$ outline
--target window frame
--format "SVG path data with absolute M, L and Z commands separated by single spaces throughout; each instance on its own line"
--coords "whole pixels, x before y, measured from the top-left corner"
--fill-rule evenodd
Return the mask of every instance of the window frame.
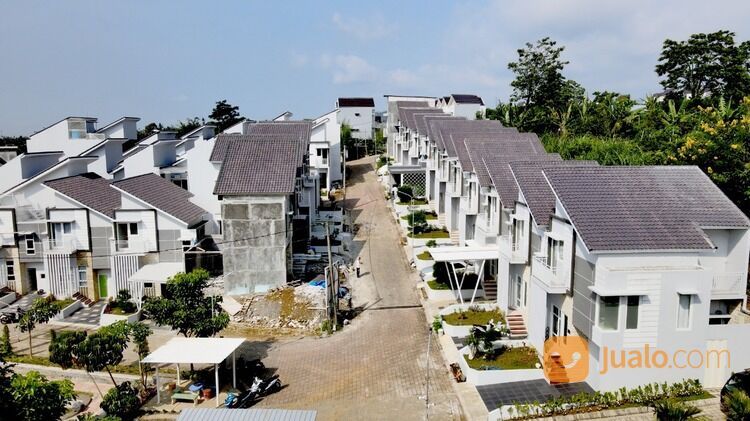
M 634 295 L 625 297 L 626 299 L 625 308 L 625 330 L 638 330 L 640 318 L 640 314 L 641 296 Z M 635 326 L 631 328 L 631 318 L 632 314 L 631 311 L 634 307 L 635 311 L 635 321 L 634 319 Z M 636 299 L 635 306 L 631 306 L 631 300 Z
M 677 307 L 676 326 L 676 330 L 690 330 L 692 326 L 692 318 L 693 294 L 682 294 L 678 293 Z M 683 321 L 685 325 L 683 327 L 681 321 L 681 316 L 682 301 L 683 297 L 687 298 L 687 310 L 685 318 Z
M 36 247 L 34 239 L 33 234 L 27 234 L 25 237 L 25 250 L 27 255 L 35 255 L 36 253 Z M 31 243 L 28 242 L 31 241 Z
M 78 284 L 79 288 L 82 287 L 87 287 L 88 285 L 88 267 L 79 265 L 77 268 L 78 280 Z M 83 279 L 80 278 L 83 273 Z
M 618 331 L 620 319 L 619 315 L 621 302 L 621 297 L 617 296 L 598 296 L 597 305 L 597 311 L 596 326 L 600 329 L 604 331 Z M 605 301 L 609 300 L 616 300 L 616 304 L 615 311 L 611 312 L 614 314 L 614 323 L 612 324 L 614 328 L 609 327 L 605 327 L 602 323 L 603 309 L 606 308 Z
M 13 261 L 11 260 L 6 260 L 6 277 L 7 281 L 14 281 L 16 280 L 15 275 L 15 266 Z

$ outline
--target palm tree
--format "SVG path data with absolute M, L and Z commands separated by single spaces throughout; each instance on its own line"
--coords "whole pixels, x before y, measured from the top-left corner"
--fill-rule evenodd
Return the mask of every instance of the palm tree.
M 729 421 L 738 421 L 750 419 L 750 398 L 742 389 L 734 389 L 729 394 L 724 397 L 722 402 L 724 411 Z

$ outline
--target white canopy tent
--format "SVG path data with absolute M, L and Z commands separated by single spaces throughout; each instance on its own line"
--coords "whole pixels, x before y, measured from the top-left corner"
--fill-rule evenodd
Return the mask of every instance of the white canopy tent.
M 450 264 L 450 270 L 447 271 L 451 290 L 455 293 L 460 303 L 464 305 L 464 301 L 461 291 L 467 272 L 465 269 L 460 279 L 456 272 L 456 263 L 460 263 L 467 267 L 469 262 L 473 262 L 475 268 L 479 266 L 477 274 L 477 278 L 470 301 L 472 305 L 480 282 L 484 282 L 484 276 L 485 262 L 488 260 L 496 260 L 499 256 L 499 248 L 490 246 L 475 246 L 469 247 L 450 246 L 446 247 L 435 247 L 427 249 L 435 262 L 443 262 L 447 269 Z
M 182 262 L 159 262 L 145 265 L 139 269 L 132 275 L 128 279 L 128 281 L 135 284 L 132 290 L 135 291 L 136 299 L 140 308 L 144 295 L 145 283 L 159 284 L 163 284 L 167 282 L 169 278 L 180 272 L 184 272 L 184 266 Z
M 245 338 L 174 338 L 143 359 L 141 363 L 157 364 L 155 376 L 157 389 L 157 403 L 161 403 L 158 364 L 177 364 L 177 381 L 180 382 L 180 364 L 213 364 L 215 369 L 216 397 L 217 407 L 219 403 L 219 364 L 231 356 L 232 360 L 233 387 L 236 387 L 236 374 L 235 351 L 245 342 Z

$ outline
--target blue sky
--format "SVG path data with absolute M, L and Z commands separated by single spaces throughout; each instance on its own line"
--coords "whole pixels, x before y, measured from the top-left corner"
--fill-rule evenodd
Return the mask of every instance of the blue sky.
M 506 68 L 524 42 L 550 36 L 567 47 L 563 57 L 571 62 L 564 73 L 591 91 L 607 89 L 630 93 L 639 98 L 660 88 L 653 69 L 664 38 L 685 39 L 690 33 L 730 29 L 742 40 L 750 38 L 750 2 L 746 1 L 554 0 L 500 1 L 403 1 L 362 2 L 342 1 L 220 1 L 21 1 L 0 3 L 0 135 L 28 134 L 68 115 L 98 116 L 102 125 L 122 115 L 142 117 L 141 125 L 154 120 L 169 124 L 191 116 L 206 116 L 216 100 L 225 98 L 249 118 L 269 118 L 289 109 L 297 118 L 314 117 L 332 109 L 338 96 L 374 96 L 381 106 L 383 94 L 443 95 L 450 93 L 478 93 L 489 105 L 508 97 L 512 75 Z

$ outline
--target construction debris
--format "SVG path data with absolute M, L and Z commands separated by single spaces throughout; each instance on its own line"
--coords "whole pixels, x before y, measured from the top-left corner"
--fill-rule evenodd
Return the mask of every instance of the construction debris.
M 272 290 L 266 294 L 249 296 L 239 299 L 242 305 L 242 309 L 232 317 L 232 321 L 252 328 L 263 329 L 290 329 L 300 331 L 300 333 L 312 333 L 317 331 L 325 315 L 325 292 L 324 288 L 307 284 L 303 284 L 296 287 L 288 287 Z

